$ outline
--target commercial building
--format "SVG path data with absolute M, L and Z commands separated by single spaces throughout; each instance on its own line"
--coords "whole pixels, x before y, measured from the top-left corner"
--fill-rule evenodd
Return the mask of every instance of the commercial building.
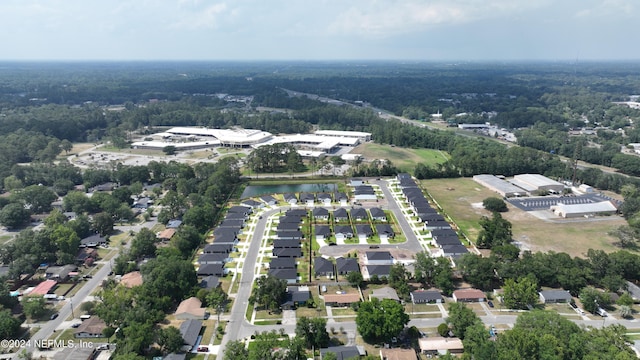
M 514 185 L 510 183 L 505 180 L 500 178 L 493 175 L 485 174 L 473 176 L 473 180 L 491 190 L 496 192 L 504 197 L 510 197 L 525 196 L 527 192 L 521 188 Z
M 562 193 L 565 186 L 561 183 L 551 179 L 539 174 L 521 174 L 519 175 L 515 175 L 511 183 L 528 191 L 529 192 L 541 191 L 545 191 L 553 193 Z
M 551 211 L 558 216 L 565 218 L 588 217 L 592 217 L 599 214 L 604 215 L 608 215 L 615 214 L 618 210 L 616 206 L 610 201 L 601 201 L 603 202 L 580 204 L 567 204 L 559 203 L 556 205 L 550 207 Z

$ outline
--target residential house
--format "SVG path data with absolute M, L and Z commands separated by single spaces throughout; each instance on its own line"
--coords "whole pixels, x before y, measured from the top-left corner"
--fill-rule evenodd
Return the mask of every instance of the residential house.
M 223 219 L 223 220 L 218 226 L 218 228 L 226 228 L 243 229 L 245 226 L 246 220 L 243 218 L 231 218 L 228 216 Z M 243 232 L 239 231 L 239 235 Z M 234 214 L 236 215 L 240 215 L 242 214 Z
M 326 208 L 318 207 L 313 209 L 312 213 L 315 220 L 327 221 L 329 218 L 329 212 Z
M 387 222 L 387 217 L 385 212 L 380 208 L 376 207 L 369 209 L 370 214 L 373 221 Z
M 217 253 L 228 254 L 235 251 L 235 248 L 233 244 L 225 243 L 211 243 L 213 244 L 208 244 L 204 246 L 203 252 L 206 253 Z
M 45 272 L 45 276 L 47 279 L 51 279 L 55 280 L 59 282 L 66 282 L 69 278 L 69 274 L 77 270 L 77 265 L 65 265 L 63 266 L 49 266 Z
M 293 284 L 297 283 L 297 273 L 296 269 L 269 269 L 269 274 L 279 279 L 284 280 L 289 284 Z
M 368 221 L 368 216 L 367 211 L 363 208 L 355 208 L 351 210 L 351 214 L 350 215 L 353 221 Z
M 299 239 L 275 239 L 273 242 L 273 248 L 299 248 L 301 247 L 301 243 Z
M 221 283 L 220 284 L 220 279 L 216 276 L 211 275 L 213 276 L 207 276 L 202 279 L 200 283 L 200 287 L 204 289 L 209 290 L 219 287 Z
M 540 302 L 547 304 L 552 303 L 567 303 L 571 302 L 572 298 L 571 294 L 568 291 L 559 289 L 548 290 L 540 291 L 539 294 Z
M 300 223 L 298 222 L 279 222 L 276 229 L 278 231 L 296 231 L 300 230 Z
M 256 201 L 252 199 L 249 199 L 242 202 L 241 201 L 241 205 L 251 208 L 252 210 L 264 208 L 264 203 Z
M 447 353 L 455 354 L 459 354 L 464 352 L 464 348 L 463 343 L 459 338 L 448 338 L 436 336 L 432 337 L 421 338 L 418 340 L 421 353 L 427 355 L 444 355 Z
M 181 324 L 179 329 L 183 339 L 184 343 L 183 350 L 187 351 L 191 351 L 197 343 L 202 327 L 202 320 L 190 319 L 185 321 Z
M 409 349 L 399 348 L 380 348 L 380 358 L 383 360 L 418 360 L 418 358 L 415 350 L 410 348 Z
M 445 229 L 451 229 L 451 226 L 447 221 L 443 220 L 427 220 L 425 221 L 424 222 L 424 227 L 426 230 Z
M 381 241 L 387 241 L 395 236 L 395 234 L 393 230 L 389 224 L 377 224 L 375 225 L 376 231 Z
M 269 268 L 272 269 L 296 269 L 297 267 L 296 262 L 294 258 L 284 258 L 279 257 L 275 258 L 272 258 L 269 264 Z
M 100 184 L 93 187 L 89 188 L 89 192 L 91 193 L 98 192 L 107 192 L 111 191 L 117 187 L 116 183 L 108 182 L 106 183 Z
M 348 198 L 346 194 L 341 192 L 335 192 L 334 195 L 334 201 L 342 206 L 346 206 L 348 203 Z
M 335 355 L 335 360 L 342 360 L 355 359 L 361 356 L 366 356 L 366 353 L 363 348 L 361 349 L 357 346 L 333 346 L 326 348 L 320 349 L 321 354 L 320 358 L 323 359 L 327 353 L 331 353 Z
M 55 289 L 57 285 L 57 281 L 52 279 L 51 279 L 40 282 L 37 286 L 36 285 L 33 289 L 28 295 L 31 296 L 42 296 L 46 295 L 50 293 Z
M 383 277 L 388 278 L 390 273 L 391 265 L 366 265 L 363 269 L 363 278 L 366 280 L 371 280 L 374 276 L 378 278 L 382 278 Z
M 366 251 L 364 258 L 364 263 L 368 265 L 392 265 L 394 260 L 390 252 L 386 251 Z
M 353 303 L 361 301 L 359 293 L 350 293 L 346 294 L 324 294 L 324 301 L 326 306 L 338 307 L 342 307 L 349 306 Z
M 343 208 L 338 208 L 340 209 L 336 209 L 333 213 L 333 217 L 335 222 L 348 222 L 349 220 L 348 214 L 347 210 Z
M 433 211 L 427 211 L 423 209 L 421 209 L 421 211 L 416 213 L 416 214 L 421 222 L 432 221 L 445 221 L 444 216 L 438 213 L 433 209 L 429 208 Z
M 469 252 L 467 248 L 463 245 L 460 243 L 458 244 L 452 244 L 444 245 L 440 246 L 441 252 L 441 256 L 445 257 L 449 257 L 458 258 L 463 255 Z
M 136 209 L 145 210 L 149 208 L 149 206 L 153 204 L 153 200 L 152 200 L 148 197 L 142 197 L 144 198 L 140 198 L 133 203 L 132 207 Z
M 79 247 L 95 247 L 103 245 L 106 245 L 107 242 L 106 237 L 101 236 L 97 233 L 90 236 L 81 239 Z
M 142 274 L 138 271 L 134 271 L 124 274 L 120 279 L 120 284 L 128 288 L 131 288 L 135 286 L 139 286 L 143 284 L 143 279 Z
M 107 325 L 103 320 L 96 316 L 92 316 L 91 318 L 85 320 L 75 329 L 74 334 L 74 338 L 99 338 L 104 337 L 103 332 Z
M 356 233 L 360 242 L 366 241 L 369 237 L 373 236 L 373 230 L 372 230 L 370 225 L 368 224 L 357 224 L 356 226 L 355 224 L 356 232 Z
M 314 194 L 312 193 L 300 193 L 299 196 L 300 199 L 300 203 L 310 207 L 313 206 L 314 206 L 315 198 Z
M 400 299 L 395 289 L 394 289 L 390 287 L 384 287 L 377 289 L 373 289 L 369 296 L 369 300 L 372 300 L 373 298 L 377 298 L 378 300 L 389 299 L 399 302 L 400 302 Z
M 359 264 L 356 258 L 348 258 L 338 257 L 336 260 L 336 270 L 339 275 L 345 275 L 351 272 L 360 272 Z
M 327 225 L 316 225 L 315 228 L 315 232 L 316 240 L 320 241 L 324 241 L 326 239 L 330 237 L 331 233 L 330 227 Z
M 176 229 L 168 228 L 159 233 L 157 238 L 161 241 L 166 242 L 170 241 L 173 236 L 175 235 L 176 231 Z
M 332 201 L 332 197 L 330 193 L 318 193 L 316 196 L 319 203 L 325 206 L 330 206 Z
M 176 229 L 180 227 L 182 223 L 182 221 L 177 219 L 171 219 L 173 220 L 169 220 L 166 225 L 166 228 L 171 229 Z
M 304 234 L 300 231 L 276 231 L 276 236 L 278 239 L 287 240 L 300 240 L 304 238 Z
M 454 301 L 459 302 L 484 302 L 486 298 L 485 294 L 481 290 L 471 288 L 467 289 L 461 289 L 454 291 L 452 296 Z
M 285 216 L 289 216 L 301 218 L 308 216 L 307 211 L 306 209 L 290 209 L 285 212 Z
M 206 308 L 202 308 L 202 302 L 196 297 L 190 297 L 190 298 L 183 300 L 178 306 L 174 314 L 176 319 L 180 320 L 195 319 L 201 319 L 203 320 L 207 318 Z
M 292 206 L 297 204 L 298 203 L 298 199 L 294 193 L 286 193 L 283 195 L 285 202 Z
M 253 212 L 251 208 L 246 206 L 241 206 L 237 205 L 231 207 L 227 210 L 227 214 L 234 213 L 240 213 L 246 215 L 247 217 Z
M 316 277 L 325 276 L 328 278 L 333 278 L 335 274 L 334 264 L 331 260 L 321 257 L 316 257 L 314 260 L 314 271 Z
M 96 260 L 98 256 L 98 251 L 94 248 L 80 248 L 77 254 L 75 259 L 77 264 L 84 264 L 89 265 L 91 262 Z
M 434 303 L 443 303 L 443 298 L 440 291 L 430 290 L 417 290 L 419 291 L 414 291 L 410 293 L 411 299 L 413 304 Z
M 364 185 L 364 181 L 362 179 L 356 178 L 351 178 L 349 181 L 349 186 L 356 187 Z
M 216 276 L 221 277 L 226 275 L 227 271 L 224 267 L 224 264 L 220 263 L 209 263 L 200 266 L 197 271 L 197 275 L 200 276 L 208 276 L 212 275 Z
M 229 255 L 224 253 L 203 253 L 203 254 L 199 256 L 197 261 L 200 265 L 209 264 L 224 264 L 231 261 L 231 259 Z
M 288 286 L 287 289 L 286 300 L 281 306 L 282 309 L 287 310 L 294 309 L 300 306 L 305 306 L 312 297 L 310 290 L 308 286 Z
M 377 200 L 377 195 L 376 197 L 375 191 L 372 186 L 368 185 L 361 185 L 363 186 L 359 186 L 354 189 L 354 199 L 357 200 L 364 200 L 362 201 L 371 200 Z
M 283 258 L 298 258 L 302 257 L 302 249 L 300 248 L 273 248 L 272 250 L 272 254 L 274 257 Z
M 334 233 L 337 241 L 343 241 L 347 239 L 352 238 L 354 234 L 353 233 L 351 226 L 342 226 L 336 225 L 334 228 Z
M 260 199 L 268 206 L 274 206 L 278 203 L 277 199 L 272 196 L 268 195 L 264 195 L 266 196 L 261 196 Z

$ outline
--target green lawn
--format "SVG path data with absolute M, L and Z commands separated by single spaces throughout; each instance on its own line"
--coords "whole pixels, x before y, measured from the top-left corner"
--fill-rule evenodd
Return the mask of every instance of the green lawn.
M 368 159 L 386 159 L 391 161 L 395 166 L 404 171 L 412 172 L 416 164 L 421 163 L 431 167 L 436 164 L 443 163 L 449 159 L 449 155 L 445 152 L 429 149 L 411 149 L 373 143 L 365 143 L 357 146 L 353 152 L 361 154 Z

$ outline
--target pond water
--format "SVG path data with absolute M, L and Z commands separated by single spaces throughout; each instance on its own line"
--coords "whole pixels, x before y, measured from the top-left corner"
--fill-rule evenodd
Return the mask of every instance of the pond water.
M 326 184 L 291 184 L 269 185 L 251 185 L 246 187 L 242 193 L 241 198 L 247 198 L 270 194 L 282 193 L 319 192 L 334 192 L 338 190 L 337 184 L 324 183 Z

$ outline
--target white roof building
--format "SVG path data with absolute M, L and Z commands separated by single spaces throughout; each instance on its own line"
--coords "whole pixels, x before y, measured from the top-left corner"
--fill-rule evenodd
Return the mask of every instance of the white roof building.
M 367 141 L 371 140 L 372 133 L 353 131 L 349 131 L 327 130 L 318 130 L 314 132 L 317 135 L 325 136 L 344 137 L 348 137 L 357 138 L 363 141 Z
M 565 218 L 586 217 L 591 217 L 600 214 L 615 214 L 618 209 L 611 201 L 602 201 L 602 202 L 582 204 L 574 204 L 568 205 L 560 203 L 550 207 L 550 210 L 554 212 L 558 216 Z

